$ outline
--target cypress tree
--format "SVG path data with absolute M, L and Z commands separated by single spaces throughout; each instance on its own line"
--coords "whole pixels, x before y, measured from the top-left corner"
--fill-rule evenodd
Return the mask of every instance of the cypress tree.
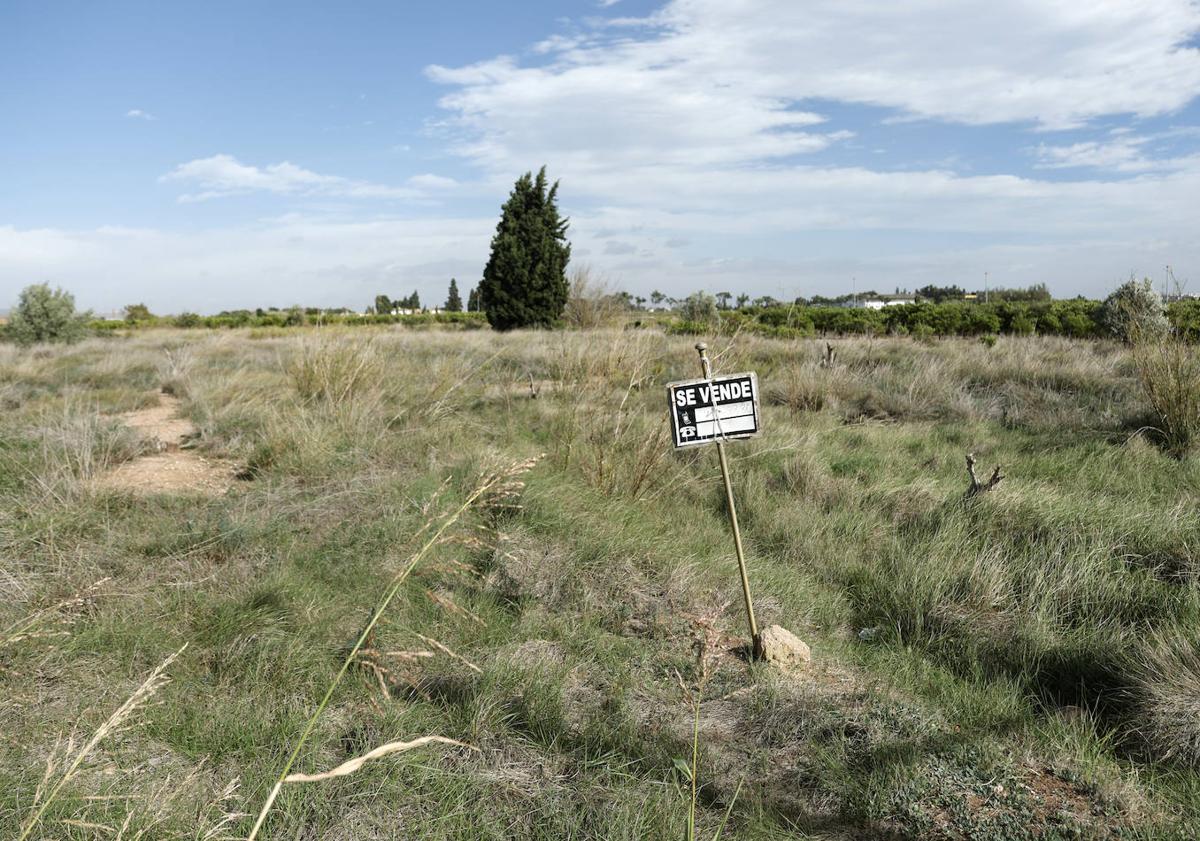
M 480 304 L 492 326 L 499 330 L 533 326 L 549 326 L 562 315 L 570 288 L 565 272 L 570 255 L 570 245 L 566 238 L 568 220 L 559 217 L 556 199 L 558 183 L 548 186 L 544 165 L 535 178 L 528 172 L 519 178 L 502 209 L 502 215 L 491 244 L 491 253 L 480 284 Z
M 474 286 L 468 294 L 467 309 L 468 312 L 477 312 L 481 311 L 479 287 L 478 285 Z
M 455 278 L 451 278 L 447 299 L 444 308 L 447 312 L 461 312 L 463 308 L 463 304 L 459 292 Z

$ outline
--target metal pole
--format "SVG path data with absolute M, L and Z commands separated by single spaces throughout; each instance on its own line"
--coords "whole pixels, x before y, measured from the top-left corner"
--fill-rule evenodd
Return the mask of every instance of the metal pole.
M 754 660 L 762 659 L 762 645 L 756 622 L 750 590 L 743 548 L 723 441 L 719 437 L 716 442 L 731 526 L 734 538 L 740 576 L 752 645 L 751 655 Z M 700 342 L 695 345 L 700 357 L 703 377 L 711 382 L 711 364 L 706 354 L 707 346 L 705 342 Z

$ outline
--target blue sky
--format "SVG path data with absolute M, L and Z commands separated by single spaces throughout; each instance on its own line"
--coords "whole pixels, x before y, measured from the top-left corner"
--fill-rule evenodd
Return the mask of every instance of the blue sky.
M 1104 4 L 967 0 L 958 4 L 771 0 L 381 3 L 18 3 L 0 5 L 0 308 L 28 283 L 45 281 L 71 289 L 83 305 L 107 311 L 138 300 L 161 312 L 304 304 L 364 307 L 378 291 L 439 301 L 451 275 L 467 288 L 479 277 L 500 205 L 518 174 L 546 163 L 572 221 L 574 260 L 634 294 L 683 294 L 699 288 L 783 297 L 868 288 L 884 290 L 935 283 L 1022 285 L 1046 281 L 1057 295 L 1101 295 L 1132 273 L 1161 279 L 1165 265 L 1200 290 L 1200 5 L 1190 0 L 1117 0 Z

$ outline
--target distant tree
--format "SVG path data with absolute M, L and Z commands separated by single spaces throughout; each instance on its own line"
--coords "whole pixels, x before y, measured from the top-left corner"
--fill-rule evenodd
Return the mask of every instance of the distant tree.
M 753 305 L 764 308 L 776 307 L 780 302 L 775 299 L 770 295 L 757 297 L 753 301 Z
M 481 308 L 480 293 L 478 285 L 474 286 L 468 294 L 467 309 L 468 312 L 480 312 Z
M 916 290 L 916 296 L 936 303 L 940 303 L 946 300 L 962 300 L 965 294 L 965 290 L 955 285 L 943 287 L 928 285 Z
M 421 306 L 418 292 L 415 291 L 406 297 L 396 300 L 392 302 L 395 306 L 401 309 L 414 310 L 419 310 Z
M 568 220 L 559 216 L 557 201 L 558 182 L 548 186 L 544 165 L 535 178 L 528 172 L 519 178 L 503 208 L 480 285 L 481 304 L 491 325 L 498 330 L 532 326 L 548 326 L 561 317 L 569 296 L 569 285 L 565 272 L 570 256 L 570 245 L 566 238 Z
M 650 299 L 651 303 L 656 307 L 662 304 L 666 299 L 665 295 L 656 289 L 651 292 Z
M 749 295 L 745 293 L 742 293 L 737 296 L 736 301 L 736 308 L 740 309 L 744 307 L 749 303 L 750 299 Z
M 124 309 L 124 315 L 126 320 L 130 322 L 143 321 L 148 321 L 154 317 L 148 308 L 143 302 L 137 304 L 127 305 Z
M 1130 343 L 1144 339 L 1150 340 L 1160 338 L 1168 333 L 1170 327 L 1161 297 L 1154 291 L 1151 280 L 1147 278 L 1140 282 L 1132 278 L 1117 289 L 1105 299 L 1098 314 L 1098 321 L 1102 330 L 1123 342 Z
M 647 299 L 641 296 L 635 296 L 634 300 L 638 309 L 642 309 Z
M 463 303 L 457 285 L 456 279 L 452 278 L 450 282 L 447 299 L 443 308 L 449 312 L 461 312 L 463 308 Z
M 718 309 L 729 309 L 729 302 L 733 296 L 730 292 L 720 292 L 715 295 Z
M 706 324 L 716 320 L 718 316 L 716 300 L 713 296 L 705 292 L 701 291 L 692 294 L 685 299 L 679 309 L 679 314 L 685 321 Z
M 380 294 L 375 297 L 374 309 L 377 314 L 384 315 L 389 314 L 393 311 L 394 305 L 388 295 L 384 294 Z
M 19 344 L 32 344 L 38 342 L 70 342 L 81 338 L 86 330 L 86 322 L 91 313 L 76 313 L 73 295 L 59 288 L 51 289 L 46 283 L 27 286 L 20 294 L 17 305 L 11 314 L 6 333 Z
M 284 326 L 301 326 L 307 323 L 307 314 L 304 308 L 299 305 L 294 305 L 287 310 L 284 322 Z
M 990 301 L 1035 302 L 1052 301 L 1052 296 L 1045 283 L 1032 285 L 1028 287 L 1009 288 L 999 288 L 991 289 L 986 292 L 986 298 Z M 985 291 L 976 291 L 977 301 L 983 301 L 985 297 Z

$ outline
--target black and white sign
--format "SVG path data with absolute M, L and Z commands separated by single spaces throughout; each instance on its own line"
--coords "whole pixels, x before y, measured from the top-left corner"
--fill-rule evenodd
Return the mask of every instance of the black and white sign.
M 671 424 L 675 448 L 708 443 L 716 440 L 752 437 L 760 433 L 760 423 L 757 378 L 754 372 L 685 381 L 668 384 Z

